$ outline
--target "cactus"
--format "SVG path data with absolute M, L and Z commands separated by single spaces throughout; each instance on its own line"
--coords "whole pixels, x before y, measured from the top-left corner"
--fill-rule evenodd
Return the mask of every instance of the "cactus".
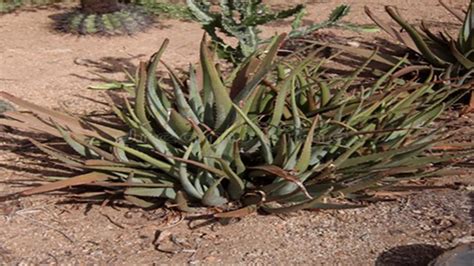
M 153 22 L 152 18 L 144 8 L 138 5 L 132 4 L 127 4 L 123 1 L 111 0 L 104 1 L 90 0 L 81 0 L 80 8 L 74 10 L 60 15 L 55 18 L 55 29 L 62 32 L 84 35 L 89 34 L 101 34 L 105 35 L 130 34 L 143 30 Z
M 211 12 L 212 5 L 208 2 L 204 0 L 187 0 L 187 4 L 195 19 L 201 23 L 204 30 L 211 36 L 213 41 L 218 45 L 218 51 L 220 56 L 233 62 L 239 62 L 254 52 L 263 41 L 259 36 L 260 31 L 258 27 L 273 21 L 287 18 L 293 16 L 298 17 L 298 14 L 302 13 L 304 9 L 304 5 L 298 5 L 293 8 L 274 13 L 268 10 L 261 0 L 238 1 L 228 0 L 220 0 L 220 6 L 221 12 Z M 227 44 L 218 36 L 217 32 L 221 32 L 231 37 L 237 38 L 239 44 L 235 48 Z
M 327 20 L 306 26 L 302 26 L 302 21 L 305 14 L 305 9 L 303 5 L 298 5 L 292 8 L 278 12 L 271 12 L 262 2 L 262 0 L 247 0 L 243 1 L 223 0 L 219 1 L 220 12 L 211 12 L 212 5 L 205 0 L 187 0 L 188 7 L 195 19 L 201 23 L 204 30 L 211 36 L 213 40 L 218 46 L 218 52 L 221 57 L 234 63 L 238 63 L 257 50 L 258 45 L 268 40 L 262 40 L 259 36 L 260 31 L 258 27 L 273 21 L 294 17 L 292 24 L 292 29 L 287 36 L 290 38 L 302 37 L 323 28 L 334 27 L 356 31 L 372 32 L 379 30 L 371 25 L 361 25 L 340 21 L 343 17 L 347 16 L 350 11 L 350 6 L 346 5 L 341 5 L 337 7 L 332 11 Z M 217 35 L 219 31 L 228 36 L 238 39 L 238 45 L 234 48 Z
M 368 24 L 369 25 L 358 24 L 347 22 L 340 21 L 349 14 L 351 7 L 343 4 L 336 7 L 330 14 L 327 19 L 319 23 L 314 23 L 307 26 L 303 26 L 301 25 L 304 12 L 303 12 L 297 16 L 292 24 L 292 29 L 289 33 L 289 38 L 293 38 L 302 37 L 310 34 L 318 30 L 325 28 L 331 28 L 329 27 L 337 28 L 359 32 L 376 32 L 379 30 L 376 26 Z

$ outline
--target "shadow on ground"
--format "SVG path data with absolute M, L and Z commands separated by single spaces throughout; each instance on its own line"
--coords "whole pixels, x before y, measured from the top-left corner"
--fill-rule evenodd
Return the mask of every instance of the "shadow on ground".
M 7 170 L 26 173 L 34 175 L 47 176 L 62 176 L 66 173 L 70 173 L 72 170 L 59 164 L 59 161 L 49 159 L 49 157 L 32 144 L 28 139 L 34 139 L 42 143 L 46 143 L 55 145 L 57 139 L 45 134 L 41 134 L 36 132 L 29 132 L 12 129 L 7 127 L 7 130 L 0 131 L 0 155 L 8 154 L 9 153 L 19 156 L 13 160 L 7 159 L 2 159 L 0 162 L 0 168 Z M 57 148 L 71 152 L 70 148 L 62 146 L 54 146 Z
M 101 75 L 106 74 L 123 74 L 128 73 L 134 75 L 137 71 L 137 65 L 133 63 L 133 60 L 139 59 L 140 60 L 145 60 L 143 53 L 138 55 L 132 55 L 129 57 L 103 57 L 98 60 L 76 58 L 74 61 L 74 63 L 80 66 L 89 68 L 89 72 L 94 74 L 97 76 L 94 78 L 87 77 L 79 74 L 70 74 L 73 76 L 82 79 L 89 80 L 95 82 L 103 82 L 107 79 Z
M 437 257 L 442 254 L 446 250 L 438 246 L 425 244 L 414 244 L 412 245 L 400 246 L 392 248 L 384 252 L 377 257 L 375 264 L 377 266 L 423 266 L 427 265 Z

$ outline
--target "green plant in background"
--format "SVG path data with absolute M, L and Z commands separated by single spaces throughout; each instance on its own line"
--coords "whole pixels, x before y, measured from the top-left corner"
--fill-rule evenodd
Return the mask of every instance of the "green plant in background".
M 153 14 L 162 17 L 187 20 L 192 20 L 192 15 L 191 13 L 185 4 L 175 3 L 171 3 L 167 1 L 147 0 L 137 0 L 135 1 L 131 1 L 142 6 L 148 11 Z
M 97 0 L 81 0 L 79 8 L 56 17 L 55 28 L 60 31 L 76 34 L 104 34 L 108 35 L 123 34 L 131 34 L 135 32 L 142 31 L 153 23 L 153 19 L 147 11 L 142 7 L 138 5 L 121 3 L 117 0 L 95 1 Z
M 14 10 L 20 5 L 21 5 L 21 0 L 10 1 L 6 0 L 0 0 L 0 13 L 6 13 L 10 12 Z
M 192 18 L 191 14 L 185 4 L 171 3 L 165 0 L 164 1 L 154 0 L 119 0 L 118 2 L 125 5 L 132 4 L 139 5 L 144 8 L 148 12 L 154 14 L 152 15 L 163 16 L 169 18 L 183 19 L 187 20 L 191 20 Z M 12 11 L 21 6 L 28 6 L 35 7 L 53 4 L 58 3 L 67 3 L 78 2 L 74 0 L 0 0 L 0 13 L 7 13 Z M 102 24 L 100 18 L 97 24 Z
M 191 20 L 192 16 L 185 4 L 168 3 L 168 1 L 146 0 L 121 0 L 91 1 L 80 1 L 81 6 L 76 10 L 55 17 L 55 28 L 60 31 L 79 34 L 93 34 L 97 33 L 110 35 L 121 34 L 130 34 L 144 29 L 153 22 L 152 15 L 171 18 Z M 35 7 L 60 3 L 66 3 L 79 2 L 72 0 L 0 0 L 0 13 L 6 13 L 14 10 L 21 6 L 28 6 Z
M 465 14 L 450 8 L 440 0 L 441 5 L 453 14 L 462 24 L 457 37 L 453 37 L 447 32 L 440 32 L 436 33 L 428 29 L 423 21 L 418 29 L 403 19 L 395 7 L 387 6 L 385 9 L 391 18 L 401 26 L 404 31 L 400 31 L 390 26 L 377 17 L 366 6 L 366 12 L 373 21 L 393 38 L 401 43 L 422 57 L 425 62 L 435 68 L 442 78 L 446 80 L 457 79 L 460 84 L 472 82 L 474 74 L 474 2 L 471 1 Z M 474 94 L 471 97 L 471 107 L 474 111 Z
M 197 21 L 201 23 L 204 30 L 211 36 L 213 41 L 217 43 L 220 56 L 235 63 L 240 62 L 250 55 L 255 52 L 259 45 L 267 41 L 261 38 L 260 33 L 260 27 L 269 23 L 287 18 L 294 17 L 292 24 L 292 29 L 288 36 L 291 37 L 302 37 L 322 28 L 337 27 L 354 30 L 367 31 L 373 31 L 377 29 L 370 26 L 365 26 L 342 22 L 340 20 L 349 13 L 350 7 L 346 5 L 342 5 L 333 10 L 328 19 L 325 21 L 307 26 L 302 27 L 302 21 L 305 14 L 305 10 L 303 5 L 298 5 L 292 8 L 277 12 L 273 12 L 259 0 L 237 1 L 221 0 L 219 3 L 219 12 L 212 12 L 213 5 L 207 1 L 203 0 L 187 0 L 188 7 Z M 225 42 L 218 34 L 219 32 L 237 39 L 238 43 L 236 48 Z
M 239 1 L 225 0 L 219 1 L 220 12 L 211 12 L 212 4 L 203 0 L 187 0 L 187 4 L 194 17 L 202 26 L 207 33 L 218 46 L 220 56 L 233 62 L 240 62 L 257 50 L 258 47 L 263 41 L 259 35 L 261 26 L 277 20 L 285 19 L 293 16 L 297 16 L 303 12 L 304 6 L 299 4 L 296 7 L 278 12 L 272 12 L 263 4 L 261 0 Z M 218 32 L 237 39 L 238 43 L 235 48 L 225 42 L 222 38 L 218 36 Z
M 403 83 L 389 78 L 391 71 L 367 88 L 359 84 L 356 78 L 366 64 L 349 76 L 326 79 L 322 67 L 324 63 L 313 54 L 302 60 L 275 62 L 277 51 L 286 36 L 282 35 L 273 39 L 266 50 L 252 55 L 225 76 L 216 69 L 212 51 L 205 40 L 200 45 L 200 69 L 190 68 L 186 80 L 178 79 L 172 70 L 168 68 L 172 84 L 170 88 L 165 88 L 157 81 L 156 70 L 168 41 L 151 58 L 149 62 L 140 64 L 134 89 L 121 103 L 109 101 L 114 116 L 106 121 L 93 120 L 89 117 L 76 117 L 43 108 L 3 92 L 1 96 L 30 112 L 9 112 L 6 119 L 0 119 L 0 124 L 29 130 L 34 129 L 60 138 L 65 142 L 59 146 L 32 141 L 38 148 L 80 174 L 22 192 L 17 195 L 24 196 L 86 184 L 105 189 L 104 196 L 117 195 L 140 207 L 151 207 L 160 199 L 167 199 L 184 211 L 195 211 L 194 206 L 217 206 L 230 212 L 218 213 L 216 217 L 242 216 L 260 209 L 269 213 L 276 213 L 317 208 L 348 208 L 362 206 L 355 203 L 349 204 L 346 200 L 373 199 L 374 191 L 388 187 L 403 180 L 443 175 L 453 170 L 448 166 L 465 154 L 461 151 L 453 155 L 437 153 L 433 145 L 444 139 L 443 132 L 429 127 L 430 123 L 454 100 L 445 101 L 454 92 L 448 87 L 442 88 L 434 95 L 430 78 L 417 83 Z M 65 143 L 75 151 L 75 155 L 60 149 Z
M 474 3 L 470 2 L 468 10 L 463 19 L 458 17 L 463 24 L 457 37 L 453 37 L 446 32 L 441 32 L 435 33 L 429 30 L 423 21 L 419 30 L 411 25 L 402 18 L 395 7 L 388 6 L 385 8 L 390 17 L 398 23 L 403 28 L 404 32 L 401 32 L 391 27 L 378 18 L 366 7 L 366 11 L 370 18 L 385 31 L 391 35 L 395 39 L 413 51 L 420 55 L 430 64 L 436 68 L 445 70 L 446 78 L 459 77 L 466 74 L 474 69 L 474 15 L 473 11 Z
M 21 0 L 10 1 L 6 0 L 0 0 L 0 13 L 7 13 L 12 11 L 15 9 L 20 5 L 21 5 Z
M 289 34 L 290 38 L 304 37 L 318 30 L 326 28 L 337 28 L 349 30 L 353 31 L 366 32 L 376 32 L 380 29 L 373 25 L 366 25 L 358 24 L 347 22 L 343 22 L 342 19 L 348 15 L 350 11 L 351 7 L 348 5 L 340 5 L 334 9 L 326 20 L 319 23 L 314 23 L 310 25 L 306 26 L 302 26 L 302 20 L 305 14 L 304 12 L 300 13 L 297 18 L 293 21 L 292 25 L 292 29 Z
M 21 6 L 34 6 L 34 7 L 52 4 L 60 2 L 64 2 L 60 0 L 0 0 L 0 13 L 7 13 L 12 11 L 16 9 Z

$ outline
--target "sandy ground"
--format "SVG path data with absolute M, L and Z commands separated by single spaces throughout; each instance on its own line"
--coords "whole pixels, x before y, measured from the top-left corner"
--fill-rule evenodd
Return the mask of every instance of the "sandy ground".
M 452 185 L 458 189 L 437 188 L 402 197 L 398 201 L 378 203 L 363 209 L 339 211 L 302 212 L 285 216 L 253 216 L 225 225 L 214 223 L 209 225 L 197 218 L 180 219 L 179 214 L 171 214 L 161 209 L 149 212 L 120 206 L 105 206 L 68 202 L 62 195 L 30 197 L 16 202 L 0 203 L 0 264 L 32 263 L 59 264 L 71 263 L 131 264 L 173 263 L 186 264 L 245 264 L 249 263 L 284 264 L 371 265 L 422 265 L 445 249 L 466 241 L 472 241 L 472 204 L 467 187 L 473 178 L 465 178 L 463 182 Z M 163 59 L 175 68 L 183 68 L 197 60 L 197 52 L 202 33 L 198 24 L 173 20 L 160 21 L 155 28 L 133 36 L 107 38 L 79 37 L 58 34 L 50 31 L 51 15 L 61 12 L 52 8 L 35 12 L 22 12 L 0 16 L 0 89 L 44 106 L 54 108 L 61 105 L 76 113 L 85 113 L 96 107 L 84 97 L 100 99 L 100 93 L 85 88 L 100 81 L 90 72 L 98 72 L 108 77 L 123 78 L 122 69 L 133 70 L 137 63 L 151 55 L 165 38 L 170 38 L 170 46 Z M 369 23 L 363 12 L 363 5 L 369 5 L 381 15 L 385 4 L 397 5 L 408 20 L 417 23 L 422 18 L 432 25 L 451 25 L 455 21 L 433 0 L 412 1 L 408 0 L 350 0 L 339 1 L 308 1 L 309 20 L 318 21 L 327 16 L 332 8 L 343 2 L 351 4 L 353 8 L 349 20 L 353 22 Z M 9 134 L 0 132 L 0 195 L 20 189 L 20 182 L 58 171 L 47 167 L 44 156 L 24 147 L 24 141 Z M 388 38 L 383 33 L 364 35 L 346 33 L 364 39 Z M 285 25 L 265 28 L 266 35 L 285 30 Z M 468 1 L 446 0 L 450 4 L 458 8 Z M 300 1 L 270 1 L 277 5 Z

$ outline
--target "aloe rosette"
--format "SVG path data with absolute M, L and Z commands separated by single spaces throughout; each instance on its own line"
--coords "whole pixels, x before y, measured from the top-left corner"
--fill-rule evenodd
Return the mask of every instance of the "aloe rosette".
M 240 216 L 259 210 L 272 213 L 319 208 L 347 208 L 364 206 L 356 201 L 374 198 L 374 191 L 386 188 L 404 180 L 444 175 L 453 170 L 450 166 L 461 154 L 435 154 L 435 144 L 444 139 L 444 132 L 431 128 L 431 123 L 450 102 L 445 101 L 453 93 L 449 86 L 432 94 L 433 84 L 429 78 L 421 82 L 403 83 L 389 78 L 395 68 L 368 87 L 361 85 L 356 78 L 366 65 L 362 66 L 347 77 L 325 78 L 323 63 L 311 54 L 303 60 L 283 60 L 276 57 L 277 51 L 286 36 L 282 35 L 274 38 L 265 50 L 253 54 L 227 74 L 222 74 L 216 67 L 213 50 L 205 39 L 201 42 L 199 67 L 190 67 L 185 80 L 181 79 L 168 66 L 171 87 L 163 86 L 156 76 L 156 70 L 168 42 L 164 42 L 160 50 L 146 63 L 141 63 L 133 87 L 121 102 L 108 100 L 114 118 L 107 121 L 94 120 L 87 116 L 78 117 L 40 107 L 3 92 L 0 96 L 30 112 L 11 111 L 3 114 L 7 117 L 0 119 L 0 124 L 30 130 L 36 130 L 60 138 L 74 150 L 75 154 L 63 151 L 53 145 L 31 140 L 39 149 L 57 159 L 56 163 L 69 167 L 79 174 L 21 192 L 17 195 L 24 196 L 86 184 L 106 189 L 105 195 L 116 194 L 141 207 L 153 207 L 160 198 L 171 202 L 182 211 L 196 211 L 195 207 L 212 206 L 229 211 L 215 215 L 219 217 Z

